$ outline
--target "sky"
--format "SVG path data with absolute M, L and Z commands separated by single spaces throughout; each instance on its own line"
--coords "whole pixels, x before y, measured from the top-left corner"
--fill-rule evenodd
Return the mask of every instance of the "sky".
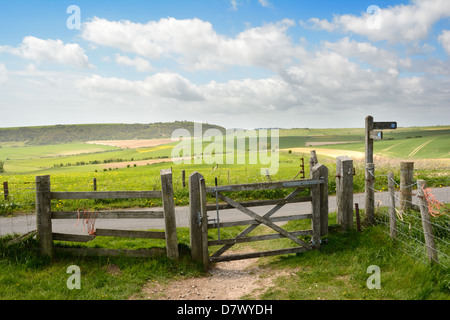
M 223 126 L 227 128 L 346 128 L 363 127 L 366 115 L 372 115 L 375 121 L 397 121 L 400 127 L 450 124 L 450 0 L 363 1 L 305 0 L 132 0 L 123 1 L 0 0 L 0 127 L 103 123 L 145 123 L 183 121 L 195 121 Z

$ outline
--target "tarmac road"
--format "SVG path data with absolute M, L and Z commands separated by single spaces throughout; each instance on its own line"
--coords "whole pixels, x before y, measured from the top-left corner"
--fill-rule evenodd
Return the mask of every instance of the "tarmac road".
M 95 223 L 95 228 L 133 230 L 164 229 L 164 222 L 161 218 L 156 220 L 150 219 L 141 220 L 131 219 L 125 219 L 121 220 L 113 219 L 97 219 Z M 26 215 L 9 218 L 0 218 L 0 235 L 13 234 L 15 233 L 22 234 L 32 231 L 36 229 L 36 219 L 35 215 Z M 59 233 L 80 234 L 85 234 L 81 220 L 76 227 L 77 220 L 52 220 L 53 232 Z M 286 216 L 311 212 L 311 203 L 299 203 L 287 204 L 272 217 L 282 216 Z M 236 209 L 229 209 L 227 210 L 220 210 L 220 218 L 222 222 L 226 222 L 244 220 L 249 220 L 248 216 Z M 177 227 L 189 227 L 189 207 L 176 207 L 176 217 Z M 432 189 L 433 195 L 440 201 L 446 203 L 450 202 L 450 187 Z M 388 192 L 380 192 L 375 194 L 375 205 L 386 206 L 388 203 Z M 359 208 L 364 209 L 365 203 L 365 199 L 364 194 L 354 194 L 354 203 L 359 203 Z M 262 215 L 268 211 L 274 206 L 264 206 L 251 208 L 255 213 Z M 329 196 L 329 212 L 336 212 L 336 196 Z M 216 218 L 216 210 L 208 212 L 209 218 Z M 417 197 L 413 197 L 413 203 L 416 203 Z

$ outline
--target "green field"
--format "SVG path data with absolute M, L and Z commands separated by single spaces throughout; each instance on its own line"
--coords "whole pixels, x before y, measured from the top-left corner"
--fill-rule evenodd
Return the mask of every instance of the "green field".
M 129 162 L 132 166 L 134 161 L 154 160 L 171 158 L 172 149 L 179 142 L 174 142 L 164 146 L 134 149 L 123 149 L 115 147 L 89 144 L 78 142 L 52 145 L 30 146 L 22 142 L 0 142 L 0 161 L 4 162 L 4 174 L 10 175 L 21 174 L 82 173 L 100 171 L 104 169 L 106 163 L 112 163 Z M 380 156 L 395 159 L 450 159 L 450 127 L 400 128 L 394 131 L 384 131 L 385 140 L 374 142 L 374 154 Z M 298 148 L 307 146 L 311 144 L 317 149 L 326 148 L 364 152 L 364 133 L 362 129 L 280 129 L 279 148 L 283 150 L 291 148 Z M 213 144 L 212 142 L 203 142 L 203 150 Z M 136 163 L 137 166 L 143 163 Z M 225 140 L 223 150 L 225 150 Z
M 188 205 L 188 190 L 182 187 L 181 173 L 184 169 L 187 179 L 191 173 L 197 171 L 204 175 L 208 185 L 212 185 L 217 177 L 220 185 L 268 181 L 261 169 L 270 167 L 271 163 L 261 164 L 261 155 L 249 149 L 248 139 L 245 140 L 246 151 L 238 155 L 236 142 L 232 151 L 226 149 L 226 138 L 222 141 L 203 141 L 201 156 L 191 143 L 191 149 L 179 155 L 188 157 L 184 163 L 176 164 L 170 159 L 174 148 L 180 142 L 174 142 L 159 146 L 133 149 L 73 142 L 63 144 L 31 145 L 26 141 L 0 141 L 0 160 L 4 163 L 0 181 L 8 181 L 10 192 L 10 199 L 5 201 L 0 187 L 0 213 L 4 214 L 19 211 L 30 211 L 34 202 L 34 180 L 37 175 L 51 175 L 52 189 L 56 191 L 88 191 L 93 189 L 93 179 L 97 178 L 98 191 L 131 190 L 160 190 L 159 174 L 161 169 L 172 168 L 175 193 L 177 198 L 176 205 Z M 450 126 L 441 127 L 403 128 L 392 131 L 385 131 L 385 140 L 375 142 L 374 147 L 375 156 L 389 161 L 377 160 L 377 173 L 381 175 L 393 171 L 399 180 L 399 162 L 405 160 L 416 161 L 416 176 L 429 180 L 431 185 L 448 185 L 448 167 L 450 147 Z M 309 153 L 297 153 L 290 150 L 316 144 L 313 149 L 335 149 L 364 152 L 363 129 L 281 129 L 279 141 L 279 168 L 277 173 L 271 176 L 271 180 L 292 180 L 299 172 L 302 157 L 305 164 L 305 176 L 309 178 Z M 140 200 L 128 201 L 102 202 L 81 204 L 73 201 L 61 204 L 61 208 L 73 209 L 81 205 L 87 205 L 99 208 L 146 206 L 156 206 L 160 203 Z M 319 153 L 319 161 L 327 165 L 330 171 L 329 184 L 329 192 L 334 194 L 335 182 L 335 159 Z M 354 179 L 354 192 L 364 192 L 364 168 L 358 160 L 355 164 L 357 174 Z M 267 193 L 263 194 L 250 193 L 243 195 L 248 198 L 257 196 L 267 198 L 284 195 Z M 379 178 L 376 187 L 385 188 L 385 179 Z M 234 153 L 234 163 L 226 163 L 230 153 Z M 270 160 L 275 161 L 276 157 L 270 158 L 272 149 L 266 154 Z

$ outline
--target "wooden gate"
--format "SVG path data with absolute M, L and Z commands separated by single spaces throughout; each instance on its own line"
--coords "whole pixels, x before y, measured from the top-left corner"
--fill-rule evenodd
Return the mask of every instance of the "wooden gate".
M 318 163 L 312 169 L 311 179 L 303 180 L 283 181 L 211 187 L 206 187 L 204 178 L 197 172 L 190 176 L 191 249 L 193 260 L 202 261 L 205 267 L 210 263 L 303 252 L 318 248 L 321 244 L 321 237 L 328 233 L 328 168 Z M 270 240 L 288 237 L 296 246 L 295 247 L 249 253 L 224 255 L 234 244 L 257 241 Z M 235 192 L 261 190 L 273 190 L 275 189 L 294 189 L 289 195 L 282 199 L 253 201 L 242 203 L 237 202 L 223 193 L 230 192 Z M 208 217 L 208 212 L 234 208 L 249 216 L 250 220 L 228 222 L 216 221 L 212 222 Z M 312 213 L 299 214 L 272 218 L 286 203 L 312 202 Z M 220 228 L 248 225 L 246 229 L 232 239 L 226 239 L 208 240 L 208 229 L 217 229 L 220 234 Z M 290 232 L 274 223 L 286 221 L 301 220 L 304 219 L 311 219 L 311 229 Z M 255 236 L 247 236 L 260 225 L 265 225 L 277 233 Z M 212 205 L 206 203 L 207 193 L 212 194 L 225 203 Z M 258 214 L 248 208 L 275 205 L 263 215 Z M 210 256 L 208 247 L 221 245 L 223 246 Z M 305 188 L 310 188 L 310 196 L 297 197 Z M 298 237 L 305 235 L 312 235 L 310 244 Z M 226 211 L 221 213 L 222 217 L 226 215 Z

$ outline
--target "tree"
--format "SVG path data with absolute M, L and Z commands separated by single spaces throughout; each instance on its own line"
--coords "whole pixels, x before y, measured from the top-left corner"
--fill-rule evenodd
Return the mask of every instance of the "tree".
M 0 161 L 0 173 L 4 173 L 4 162 Z

